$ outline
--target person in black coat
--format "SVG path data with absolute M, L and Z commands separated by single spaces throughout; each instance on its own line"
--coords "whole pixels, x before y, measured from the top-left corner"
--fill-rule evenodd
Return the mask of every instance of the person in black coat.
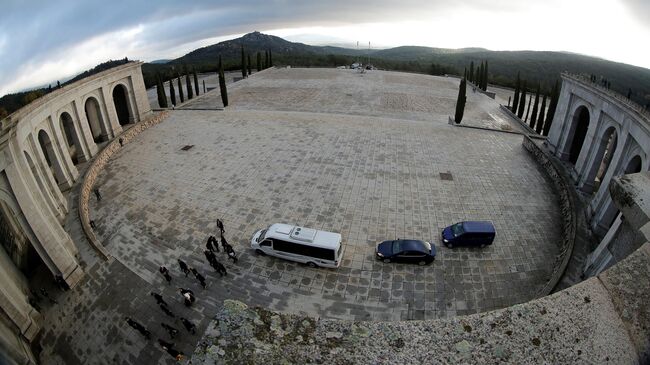
M 190 321 L 185 318 L 181 317 L 180 319 L 187 331 L 193 334 L 196 334 L 196 325 L 195 325 Z
M 167 306 L 167 304 L 164 300 L 162 296 L 163 295 L 157 294 L 159 293 L 150 292 L 150 295 L 154 297 L 157 303 L 158 304 L 162 304 L 166 306 Z
M 177 260 L 181 270 L 184 272 L 186 277 L 187 277 L 190 271 L 188 266 L 183 260 L 179 259 Z

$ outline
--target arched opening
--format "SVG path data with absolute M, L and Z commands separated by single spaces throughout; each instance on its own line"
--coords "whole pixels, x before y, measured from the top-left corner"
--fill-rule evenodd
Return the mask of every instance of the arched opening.
M 628 163 L 625 170 L 624 174 L 631 174 L 641 172 L 642 164 L 642 160 L 640 156 L 639 155 L 635 155 Z
M 28 152 L 24 151 L 25 158 L 32 174 L 40 190 L 44 196 L 47 196 L 48 194 L 47 186 L 43 180 L 39 172 L 37 167 Z M 51 199 L 45 198 L 53 212 L 57 211 L 55 207 L 52 204 Z
M 118 119 L 120 125 L 125 125 L 130 123 L 133 119 L 131 113 L 130 107 L 128 101 L 128 93 L 126 89 L 123 85 L 119 84 L 113 89 L 113 99 Z
M 597 192 L 607 172 L 617 146 L 618 136 L 615 127 L 610 127 L 605 131 L 597 142 L 597 148 L 596 155 L 591 166 L 585 183 L 582 189 L 588 192 L 588 188 L 590 190 L 593 183 L 593 188 L 592 192 Z
M 65 141 L 66 146 L 72 161 L 75 166 L 79 163 L 79 153 L 81 153 L 81 148 L 75 124 L 70 115 L 66 111 L 60 115 L 60 127 L 62 131 Z
M 38 134 L 38 138 L 40 146 L 44 155 L 50 171 L 52 173 L 57 184 L 60 184 L 66 181 L 61 164 L 57 157 L 51 140 L 49 136 L 45 131 L 46 130 L 41 130 Z
M 90 127 L 94 142 L 99 143 L 108 140 L 108 134 L 105 128 L 99 104 L 97 100 L 93 97 L 91 97 L 86 100 L 85 105 L 85 111 L 88 122 Z
M 569 161 L 574 165 L 577 161 L 579 156 L 582 149 L 589 125 L 590 120 L 588 109 L 584 106 L 580 106 L 576 111 L 574 115 L 572 125 L 574 129 L 573 135 L 569 149 Z

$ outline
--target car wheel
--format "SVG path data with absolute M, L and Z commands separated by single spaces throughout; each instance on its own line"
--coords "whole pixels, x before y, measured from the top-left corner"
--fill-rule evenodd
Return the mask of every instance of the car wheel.
M 255 253 L 256 252 L 259 255 L 264 256 L 266 255 L 265 252 L 260 249 L 256 249 Z
M 318 266 L 313 262 L 308 262 L 307 265 L 312 268 L 317 268 Z
M 392 261 L 388 258 L 386 258 L 382 260 L 384 261 L 382 262 L 386 263 L 390 263 Z
M 422 266 L 426 265 L 426 261 L 420 261 L 419 260 L 418 265 Z

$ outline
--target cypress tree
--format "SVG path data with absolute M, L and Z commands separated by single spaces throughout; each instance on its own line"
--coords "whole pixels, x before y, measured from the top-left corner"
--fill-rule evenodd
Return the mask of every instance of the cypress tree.
M 538 105 L 540 92 L 541 86 L 538 82 L 538 86 L 536 91 L 535 100 L 529 125 L 531 129 L 534 129 L 537 118 L 538 110 Z
M 198 77 L 195 69 L 193 67 L 193 76 L 194 80 L 195 92 L 196 96 L 198 96 L 200 91 L 199 86 Z
M 557 79 L 552 91 L 550 104 L 546 118 L 546 122 L 543 129 L 543 136 L 547 136 L 554 118 L 554 116 L 559 98 L 560 90 L 559 83 Z
M 259 52 L 257 52 L 257 63 L 256 67 L 258 72 L 262 70 L 262 66 L 261 53 Z
M 487 60 L 485 60 L 485 66 L 483 69 L 483 91 L 487 91 Z
M 269 52 L 269 67 L 273 67 L 272 51 L 270 49 Z
M 157 91 L 158 103 L 161 108 L 166 108 L 168 107 L 167 102 L 166 94 L 165 94 L 163 82 L 162 82 L 159 74 L 157 74 L 157 85 L 156 87 Z
M 180 102 L 183 103 L 185 99 L 184 100 L 184 95 L 182 87 L 181 78 L 180 80 L 180 75 L 178 72 L 177 77 L 177 81 L 179 92 Z
M 516 81 L 515 85 L 515 89 L 513 99 L 512 110 L 510 110 L 514 113 L 518 112 L 517 111 L 519 100 L 521 83 L 520 76 L 519 72 L 518 72 Z
M 520 119 L 523 117 L 525 108 L 526 96 L 526 81 L 524 80 L 519 102 L 517 115 Z
M 219 83 L 222 101 L 224 107 L 228 107 L 228 99 L 227 90 L 223 68 L 223 66 L 221 60 L 221 55 L 219 58 Z
M 532 97 L 530 98 L 528 98 L 528 105 L 526 111 L 526 115 L 524 119 L 524 122 L 527 122 L 530 112 L 530 108 L 532 101 Z
M 176 95 L 174 86 L 173 77 L 169 80 L 170 92 L 170 96 L 172 105 L 175 106 L 176 104 Z
M 459 124 L 461 121 L 463 117 L 466 100 L 466 80 L 463 78 L 460 83 L 459 88 L 458 99 L 457 99 L 455 115 L 455 122 Z
M 539 134 L 541 134 L 543 129 L 544 123 L 544 114 L 546 106 L 546 102 L 547 98 L 546 94 L 544 94 L 543 99 L 539 113 L 537 120 L 535 131 Z
M 241 68 L 242 78 L 246 78 L 247 76 L 247 71 L 245 54 L 243 44 L 241 47 Z
M 248 75 L 249 77 L 252 73 L 252 66 L 250 53 L 248 53 L 247 56 Z
M 474 82 L 474 63 L 472 60 L 470 64 L 470 69 L 469 80 L 470 82 Z
M 190 75 L 189 76 L 189 72 L 186 72 L 185 79 L 186 79 L 186 83 L 187 95 L 188 100 L 191 100 L 193 97 L 193 93 Z

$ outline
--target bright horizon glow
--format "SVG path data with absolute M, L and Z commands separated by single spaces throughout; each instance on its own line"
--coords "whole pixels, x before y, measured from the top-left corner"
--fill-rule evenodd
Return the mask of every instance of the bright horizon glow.
M 144 12 L 111 27 L 110 19 L 103 21 L 109 25 L 93 33 L 89 29 L 95 19 L 79 20 L 80 24 L 72 24 L 63 37 L 38 37 L 52 24 L 41 24 L 35 20 L 28 30 L 33 32 L 11 33 L 12 24 L 0 29 L 0 95 L 45 85 L 71 77 L 109 59 L 129 58 L 147 61 L 177 58 L 195 49 L 237 37 L 255 30 L 312 45 L 337 45 L 367 49 L 369 41 L 372 49 L 411 45 L 444 48 L 478 47 L 495 51 L 512 50 L 557 51 L 570 52 L 650 68 L 650 58 L 643 51 L 644 45 L 636 40 L 650 39 L 650 28 L 638 15 L 640 3 L 629 4 L 635 0 L 547 0 L 543 3 L 530 0 L 467 0 L 460 4 L 450 0 L 436 0 L 426 4 L 405 0 L 398 6 L 389 1 L 378 0 L 377 6 L 359 6 L 359 13 L 349 10 L 358 8 L 343 2 L 330 1 L 323 5 L 295 4 L 270 4 L 268 8 L 254 11 L 248 6 L 203 4 L 189 9 L 162 7 L 152 15 L 146 5 L 136 3 Z M 80 7 L 75 1 L 69 0 L 71 8 L 43 15 L 54 24 L 58 24 L 56 17 L 71 17 Z M 27 37 L 22 43 L 13 38 Z

